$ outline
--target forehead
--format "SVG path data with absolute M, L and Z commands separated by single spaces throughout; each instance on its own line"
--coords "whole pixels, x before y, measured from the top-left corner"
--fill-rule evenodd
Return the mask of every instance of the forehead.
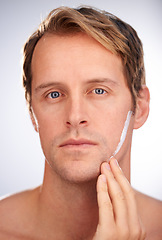
M 118 78 L 123 77 L 123 67 L 121 59 L 117 56 L 112 53 L 94 39 L 82 33 L 72 35 L 66 35 L 58 36 L 60 35 L 48 34 L 44 35 L 38 42 L 36 46 L 33 54 L 32 63 L 32 75 L 33 79 L 38 80 L 43 79 L 45 75 L 53 78 L 57 78 L 57 82 L 65 78 L 67 79 L 65 80 L 74 78 L 78 80 L 81 79 L 101 77 L 106 77 L 107 73 L 109 78 Z

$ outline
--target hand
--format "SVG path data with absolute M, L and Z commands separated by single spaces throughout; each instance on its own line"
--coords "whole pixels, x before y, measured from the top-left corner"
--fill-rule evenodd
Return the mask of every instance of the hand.
M 97 185 L 97 195 L 99 210 L 99 221 L 96 232 L 92 240 L 141 240 L 145 239 L 145 231 L 139 218 L 135 197 L 135 193 L 119 166 L 115 158 L 111 158 L 110 163 L 104 162 L 101 167 L 101 174 L 98 178 Z

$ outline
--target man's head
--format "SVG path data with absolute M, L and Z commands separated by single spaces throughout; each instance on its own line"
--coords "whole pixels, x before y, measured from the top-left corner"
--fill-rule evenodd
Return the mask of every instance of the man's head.
M 78 33 L 84 33 L 93 38 L 103 45 L 107 49 L 113 53 L 119 56 L 122 60 L 123 65 L 127 83 L 131 93 L 134 106 L 134 110 L 136 106 L 136 99 L 139 94 L 140 90 L 145 83 L 145 74 L 143 56 L 143 51 L 142 44 L 136 32 L 132 27 L 115 16 L 107 12 L 103 11 L 96 10 L 88 7 L 83 7 L 76 9 L 69 8 L 65 7 L 61 7 L 52 11 L 44 21 L 40 25 L 39 29 L 35 32 L 33 34 L 26 43 L 24 47 L 24 53 L 23 82 L 25 89 L 26 98 L 30 108 L 31 106 L 31 85 L 32 79 L 31 62 L 33 54 L 35 47 L 42 36 L 48 33 L 51 33 L 55 35 L 72 35 Z
M 133 128 L 139 128 L 146 120 L 148 112 L 149 93 L 147 88 L 143 86 L 144 82 L 144 78 L 143 55 L 141 43 L 135 32 L 131 27 L 109 14 L 105 15 L 92 9 L 86 8 L 82 8 L 77 10 L 66 8 L 61 8 L 53 11 L 45 21 L 41 24 L 40 29 L 33 34 L 25 46 L 24 71 L 24 85 L 26 89 L 26 96 L 30 107 L 32 120 L 36 130 L 39 132 L 42 148 L 47 161 L 48 172 L 52 171 L 63 179 L 74 182 L 87 181 L 91 179 L 96 179 L 100 171 L 100 166 L 103 161 L 107 161 L 114 152 L 119 142 L 122 131 L 127 114 L 131 110 L 135 113 L 131 119 L 126 139 L 117 157 L 126 173 L 126 175 L 129 179 L 129 161 Z

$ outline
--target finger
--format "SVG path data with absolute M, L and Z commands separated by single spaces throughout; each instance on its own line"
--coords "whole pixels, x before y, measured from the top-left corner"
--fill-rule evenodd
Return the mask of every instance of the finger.
M 107 183 L 106 178 L 104 174 L 102 174 L 98 177 L 97 186 L 97 196 L 99 211 L 99 225 L 102 229 L 106 229 L 111 227 L 112 228 L 114 224 L 114 220 L 113 209 L 112 205 L 108 192 Z
M 119 166 L 119 165 L 116 159 L 114 158 L 113 157 L 110 161 L 110 164 L 112 172 L 116 180 L 120 186 L 124 194 L 124 196 L 127 202 L 128 209 L 131 209 L 130 213 L 129 211 L 130 216 L 138 218 L 137 210 L 137 206 L 135 196 L 135 192 L 126 178 L 124 174 Z
M 142 236 L 144 231 L 140 219 L 137 206 L 135 192 L 128 181 L 124 175 L 124 174 L 118 164 L 117 160 L 114 158 L 113 157 L 110 161 L 110 163 L 111 169 L 117 182 L 118 182 L 123 192 L 127 207 L 128 215 L 128 220 L 130 233 L 132 238 L 138 237 Z
M 127 206 L 126 202 L 125 197 L 119 184 L 114 177 L 112 173 L 108 163 L 103 163 L 101 167 L 101 172 L 106 176 L 107 180 L 108 190 L 111 200 L 113 207 L 114 214 L 116 225 L 117 225 L 120 232 L 124 231 L 127 232 L 128 232 L 128 223 L 127 218 L 128 220 L 127 211 Z
M 140 240 L 142 240 L 146 239 L 146 234 L 147 236 L 146 231 L 146 230 L 143 223 L 142 223 L 141 219 L 139 219 L 141 227 L 141 233 Z
M 113 174 L 116 179 L 119 183 L 121 187 L 124 191 L 129 191 L 131 187 L 129 182 L 128 181 L 119 165 L 118 161 L 117 161 L 113 156 L 110 160 L 109 164 L 111 168 Z

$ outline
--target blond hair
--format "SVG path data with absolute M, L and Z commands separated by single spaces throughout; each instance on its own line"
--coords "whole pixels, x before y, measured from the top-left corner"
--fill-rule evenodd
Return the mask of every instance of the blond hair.
M 42 22 L 37 30 L 31 35 L 27 41 L 24 46 L 23 76 L 23 83 L 25 90 L 25 95 L 26 99 L 29 104 L 29 109 L 31 106 L 31 83 L 32 79 L 31 66 L 32 56 L 36 45 L 40 38 L 46 33 L 50 33 L 58 35 L 69 34 L 75 34 L 79 32 L 82 32 L 93 38 L 113 53 L 121 57 L 123 63 L 127 84 L 130 90 L 132 96 L 134 107 L 135 108 L 136 104 L 136 100 L 140 90 L 145 83 L 145 73 L 143 55 L 143 48 L 142 43 L 138 36 L 136 32 L 131 26 L 112 14 L 105 11 L 103 11 L 89 7 L 81 7 L 76 9 L 67 7 L 61 7 L 57 8 L 50 12 L 46 19 Z

